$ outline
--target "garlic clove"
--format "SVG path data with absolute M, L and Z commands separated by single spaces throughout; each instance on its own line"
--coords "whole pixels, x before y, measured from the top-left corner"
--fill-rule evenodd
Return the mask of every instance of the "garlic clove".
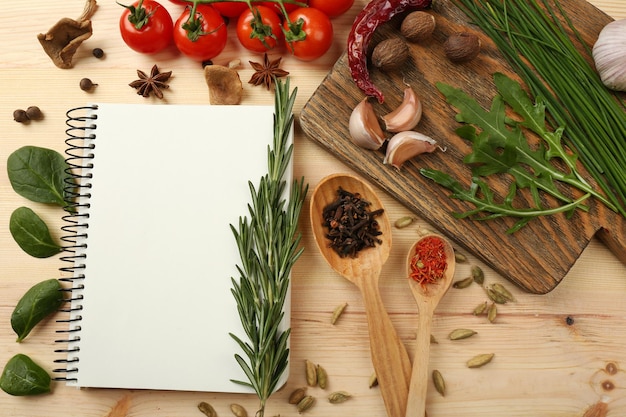
M 414 90 L 410 87 L 406 87 L 404 91 L 403 101 L 396 109 L 382 117 L 386 130 L 390 132 L 398 132 L 412 130 L 419 122 L 422 115 L 422 105 L 420 100 Z
M 383 161 L 384 164 L 389 164 L 398 169 L 400 169 L 403 163 L 412 158 L 423 153 L 431 153 L 437 149 L 437 142 L 433 139 L 416 131 L 404 131 L 396 134 L 390 139 L 388 143 L 385 157 Z
M 376 150 L 380 148 L 385 140 L 385 136 L 376 117 L 373 107 L 366 96 L 354 109 L 351 114 L 349 122 L 349 131 L 352 142 L 361 147 L 372 150 Z
M 592 50 L 592 54 L 597 71 L 604 85 L 608 88 L 617 91 L 626 91 L 626 19 L 611 21 L 602 29 Z

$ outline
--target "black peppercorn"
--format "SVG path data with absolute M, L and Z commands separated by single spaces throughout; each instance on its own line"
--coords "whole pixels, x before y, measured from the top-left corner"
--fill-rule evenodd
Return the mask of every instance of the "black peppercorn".
M 43 118 L 43 114 L 39 107 L 37 106 L 29 106 L 26 110 L 26 116 L 31 120 L 39 120 Z
M 570 316 L 567 316 L 566 319 L 566 323 L 569 327 L 570 326 L 574 324 L 574 318 Z
M 16 122 L 22 123 L 26 123 L 30 120 L 25 110 L 21 109 L 18 109 L 13 112 L 13 117 Z
M 93 56 L 97 58 L 103 58 L 104 54 L 104 51 L 100 48 L 94 48 L 92 51 Z
M 202 68 L 203 68 L 207 66 L 213 65 L 213 62 L 211 60 L 207 60 L 202 62 Z
M 94 83 L 88 78 L 82 78 L 80 81 L 79 85 L 82 91 L 89 91 L 93 89 L 93 88 L 98 85 Z

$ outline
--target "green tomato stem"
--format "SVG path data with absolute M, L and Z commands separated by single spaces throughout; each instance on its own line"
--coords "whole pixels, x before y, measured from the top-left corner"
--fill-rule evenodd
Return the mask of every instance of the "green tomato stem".
M 143 6 L 143 0 L 139 0 L 139 1 L 136 7 L 132 5 L 127 6 L 118 2 L 116 3 L 123 7 L 124 7 L 130 11 L 128 18 L 129 22 L 133 24 L 136 30 L 141 30 L 145 25 L 149 23 L 149 18 L 153 15 L 155 11 L 153 11 L 146 15 L 146 10 Z

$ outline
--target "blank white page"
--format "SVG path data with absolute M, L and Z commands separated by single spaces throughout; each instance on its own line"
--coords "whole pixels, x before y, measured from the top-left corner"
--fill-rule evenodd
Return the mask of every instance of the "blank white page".
M 76 386 L 223 392 L 251 392 L 246 387 L 233 383 L 231 379 L 248 381 L 233 356 L 241 351 L 229 331 L 246 340 L 231 291 L 231 278 L 240 279 L 235 265 L 241 264 L 231 225 L 237 225 L 240 216 L 249 216 L 247 205 L 250 200 L 249 181 L 256 187 L 261 176 L 267 174 L 267 151 L 273 140 L 273 106 L 231 106 L 98 104 L 96 125 L 89 218 L 81 327 L 78 358 Z M 290 306 L 288 301 L 284 310 L 288 324 Z

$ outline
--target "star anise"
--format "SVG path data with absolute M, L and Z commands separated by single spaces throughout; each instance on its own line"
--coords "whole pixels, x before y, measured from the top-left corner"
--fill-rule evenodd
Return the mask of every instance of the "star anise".
M 274 77 L 278 78 L 286 76 L 290 73 L 280 68 L 279 68 L 282 57 L 272 61 L 269 60 L 267 53 L 264 53 L 264 60 L 263 64 L 255 62 L 249 61 L 250 64 L 255 71 L 248 83 L 256 86 L 264 84 L 269 91 L 274 81 Z
M 139 79 L 132 82 L 128 85 L 137 90 L 137 94 L 147 98 L 152 92 L 159 99 L 163 99 L 163 94 L 162 90 L 170 87 L 166 83 L 172 75 L 172 71 L 165 72 L 161 73 L 156 64 L 152 68 L 149 76 L 144 72 L 138 69 L 137 72 Z

